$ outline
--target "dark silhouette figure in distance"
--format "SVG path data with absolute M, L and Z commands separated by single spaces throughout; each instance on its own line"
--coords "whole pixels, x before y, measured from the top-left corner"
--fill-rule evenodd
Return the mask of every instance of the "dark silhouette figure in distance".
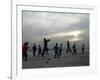
M 70 45 L 69 40 L 67 40 L 67 48 L 66 53 L 71 52 L 72 52 Z
M 58 58 L 59 57 L 58 53 L 59 47 L 58 48 L 58 43 L 56 43 L 56 45 L 54 47 L 55 54 L 54 58 Z
M 83 43 L 82 48 L 82 56 L 84 53 L 85 49 L 85 45 Z
M 41 56 L 41 46 L 39 44 L 38 49 L 38 57 Z
M 75 42 L 73 46 L 72 45 L 73 51 L 73 55 L 77 55 L 76 44 Z
M 28 46 L 28 42 L 26 42 L 23 44 L 22 51 L 22 55 L 24 60 L 27 61 L 27 57 L 28 57 L 27 51 L 29 47 Z
M 59 58 L 61 56 L 62 52 L 62 44 L 61 42 L 59 49 Z
M 35 51 L 36 53 L 37 48 L 34 42 L 32 49 L 33 51 L 33 56 L 35 56 Z

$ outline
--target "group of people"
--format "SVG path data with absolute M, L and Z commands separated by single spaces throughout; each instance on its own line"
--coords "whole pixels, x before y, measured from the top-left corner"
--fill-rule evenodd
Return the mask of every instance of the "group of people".
M 77 55 L 76 43 L 73 44 L 72 48 L 71 50 L 70 44 L 68 39 L 67 44 L 67 48 L 66 53 L 70 53 L 69 52 L 73 53 L 73 55 Z M 82 55 L 85 51 L 85 46 L 86 45 L 82 44 L 82 51 L 81 49 L 82 53 L 81 51 Z
M 43 57 L 48 55 L 48 50 L 49 50 L 48 46 L 48 42 L 51 40 L 49 39 L 44 38 L 43 40 L 44 42 L 43 51 L 40 45 L 38 45 L 38 48 L 35 44 L 34 42 L 32 49 L 33 53 L 33 56 L 36 56 L 35 52 L 36 53 L 37 50 L 38 52 L 37 58 L 38 57 L 40 56 Z M 59 58 L 62 54 L 63 49 L 62 46 L 62 42 L 58 47 L 58 43 L 56 43 L 54 47 L 53 48 L 53 49 L 55 53 L 54 58 Z M 67 46 L 66 53 L 70 53 L 69 52 L 73 53 L 73 55 L 77 55 L 76 43 L 73 44 L 72 48 L 71 48 L 69 40 L 67 40 Z M 29 47 L 28 46 L 29 43 L 27 42 L 26 41 L 23 45 L 22 50 L 22 55 L 24 60 L 27 61 L 27 56 L 28 58 L 27 51 Z M 83 54 L 85 50 L 85 46 L 83 43 L 82 48 L 82 54 Z
M 48 42 L 51 40 L 49 39 L 44 38 L 44 44 L 43 53 L 41 47 L 42 46 L 38 45 L 38 58 L 39 56 L 44 57 L 46 55 L 48 55 Z M 37 48 L 35 44 L 34 42 L 32 49 L 33 52 L 33 56 L 37 56 L 35 55 Z
M 69 40 L 67 40 L 67 46 L 66 53 L 72 53 L 73 55 L 77 55 L 76 43 L 73 44 L 72 49 L 70 46 Z M 56 45 L 54 47 L 55 54 L 55 58 L 60 57 L 62 53 L 63 49 L 62 48 L 62 42 L 59 47 L 57 42 Z M 85 45 L 83 43 L 82 48 L 82 55 L 84 53 L 85 49 Z
M 43 53 L 41 47 L 42 46 L 38 45 L 38 58 L 39 56 L 44 57 L 46 55 L 47 57 L 48 53 L 48 42 L 51 40 L 49 39 L 44 38 L 44 44 Z M 22 47 L 22 55 L 24 60 L 27 61 L 27 57 L 28 57 L 27 51 L 29 47 L 28 46 L 29 43 L 27 42 L 25 42 Z M 34 42 L 32 49 L 33 53 L 33 56 L 36 56 L 36 54 L 35 54 L 37 50 L 37 48 Z

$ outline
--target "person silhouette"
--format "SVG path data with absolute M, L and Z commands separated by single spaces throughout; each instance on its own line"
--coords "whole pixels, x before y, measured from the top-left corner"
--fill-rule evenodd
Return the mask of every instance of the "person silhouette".
M 55 54 L 54 58 L 57 58 L 58 56 L 58 49 L 59 51 L 58 43 L 56 43 L 56 45 L 54 47 Z
M 85 45 L 83 43 L 82 48 L 82 56 L 85 50 Z
M 22 51 L 22 55 L 24 60 L 27 61 L 27 57 L 28 57 L 27 51 L 29 47 L 28 46 L 28 42 L 26 42 L 23 44 Z
M 35 51 L 36 53 L 37 48 L 34 42 L 32 49 L 33 51 L 33 56 L 35 56 Z
M 77 55 L 76 44 L 75 42 L 73 46 L 72 45 L 73 51 L 73 55 Z
M 59 49 L 59 58 L 61 56 L 62 52 L 62 44 L 61 42 Z
M 67 48 L 66 53 L 71 52 L 73 51 L 71 50 L 69 40 L 67 40 Z
M 43 58 L 46 52 L 46 55 L 48 55 L 48 42 L 51 40 L 49 39 L 44 38 L 44 46 L 42 56 Z
M 38 58 L 41 54 L 41 46 L 39 44 L 38 49 Z

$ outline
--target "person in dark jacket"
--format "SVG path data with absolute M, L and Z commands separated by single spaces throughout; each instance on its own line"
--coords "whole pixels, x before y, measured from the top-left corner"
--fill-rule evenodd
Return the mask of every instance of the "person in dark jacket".
M 24 60 L 27 61 L 27 57 L 28 57 L 27 51 L 29 47 L 28 46 L 28 42 L 25 42 L 22 48 L 22 55 Z
M 58 53 L 59 47 L 58 48 L 58 43 L 56 43 L 56 45 L 54 47 L 55 54 L 54 58 L 58 58 L 59 57 Z

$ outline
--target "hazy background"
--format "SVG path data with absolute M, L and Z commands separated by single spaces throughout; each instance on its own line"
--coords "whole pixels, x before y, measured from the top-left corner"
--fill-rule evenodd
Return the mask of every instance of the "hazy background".
M 22 19 L 23 31 L 22 29 L 23 35 L 23 43 L 27 41 L 29 42 L 29 46 L 32 46 L 34 42 L 35 43 L 37 44 L 35 45 L 39 45 L 40 44 L 43 48 L 43 39 L 44 37 L 48 38 L 52 39 L 51 40 L 48 45 L 50 49 L 51 48 L 56 44 L 54 43 L 58 42 L 59 44 L 62 43 L 63 43 L 63 48 L 67 47 L 66 46 L 66 41 L 69 40 L 71 44 L 71 47 L 75 41 L 77 44 L 77 48 L 80 48 L 82 44 L 85 44 L 87 49 L 88 47 L 89 49 L 89 14 L 71 13 L 66 13 L 68 12 L 64 13 L 50 12 L 43 12 L 27 11 L 23 11 L 22 14 Z

